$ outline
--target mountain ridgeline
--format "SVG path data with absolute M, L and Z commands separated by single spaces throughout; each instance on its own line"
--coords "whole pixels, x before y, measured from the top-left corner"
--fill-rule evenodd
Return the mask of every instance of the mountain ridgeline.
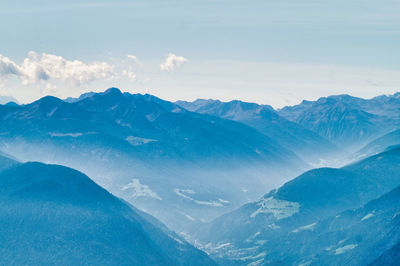
M 222 102 L 217 100 L 202 100 L 200 99 L 193 102 L 178 101 L 177 104 L 191 111 L 215 116 L 240 122 L 250 126 L 258 130 L 262 133 L 277 141 L 284 147 L 294 152 L 307 162 L 313 164 L 318 164 L 322 160 L 327 160 L 340 153 L 340 149 L 316 133 L 296 123 L 290 121 L 279 115 L 271 106 L 265 105 L 261 105 L 239 101 Z

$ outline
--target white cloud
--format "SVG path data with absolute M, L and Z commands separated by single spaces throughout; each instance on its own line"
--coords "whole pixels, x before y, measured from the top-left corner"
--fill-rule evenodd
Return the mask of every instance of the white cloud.
M 54 79 L 69 83 L 74 86 L 78 86 L 99 79 L 109 79 L 115 76 L 114 67 L 105 62 L 95 62 L 87 63 L 77 60 L 68 60 L 60 56 L 45 53 L 39 54 L 32 51 L 28 53 L 28 57 L 24 59 L 23 63 L 19 65 L 8 58 L 0 55 L 0 78 L 6 79 L 14 76 L 19 77 L 23 85 L 27 85 L 49 80 Z
M 161 70 L 170 72 L 177 68 L 181 66 L 188 61 L 187 59 L 181 56 L 176 56 L 175 54 L 171 53 L 169 53 L 165 59 L 166 60 L 159 65 Z
M 130 81 L 135 81 L 136 79 L 136 74 L 130 69 L 128 70 L 124 70 L 122 71 L 122 75 L 127 77 Z
M 14 75 L 19 75 L 19 68 L 17 64 L 16 64 L 11 60 L 7 57 L 4 56 L 0 54 L 0 78 L 3 77 L 8 77 Z
M 144 65 L 142 63 L 136 56 L 128 54 L 127 57 L 130 59 L 136 64 L 141 67 Z

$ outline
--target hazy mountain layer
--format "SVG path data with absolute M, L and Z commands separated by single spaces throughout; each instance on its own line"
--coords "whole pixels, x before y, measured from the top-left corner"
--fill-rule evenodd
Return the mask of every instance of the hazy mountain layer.
M 378 137 L 400 127 L 399 113 L 400 107 L 400 93 L 388 96 L 379 96 L 368 100 L 346 95 L 340 95 L 320 98 L 316 101 L 304 101 L 298 105 L 283 108 L 277 113 L 289 120 L 297 123 L 315 132 L 336 144 L 340 147 L 345 148 L 350 151 L 360 148 L 368 142 Z
M 312 239 L 316 238 L 315 246 L 319 243 L 336 243 L 338 253 L 342 252 L 341 246 L 346 251 L 357 244 L 349 243 L 346 248 L 346 241 L 339 242 L 347 238 L 337 239 L 348 230 L 349 234 L 356 231 L 352 229 L 337 229 L 337 236 L 331 239 L 329 233 L 333 226 L 328 224 L 315 234 L 313 232 L 328 220 L 347 210 L 356 209 L 400 185 L 400 149 L 398 148 L 374 156 L 340 169 L 324 168 L 311 170 L 288 182 L 278 189 L 270 192 L 259 201 L 247 204 L 235 211 L 218 218 L 207 226 L 202 227 L 194 234 L 204 244 L 203 248 L 209 252 L 217 259 L 228 264 L 235 262 L 239 264 L 246 264 L 251 262 L 276 263 L 292 264 L 293 262 L 304 263 L 303 259 L 322 257 L 316 260 L 311 259 L 312 262 L 326 262 L 335 265 L 337 260 L 327 255 L 317 253 L 318 249 L 313 246 Z M 389 208 L 390 213 L 400 208 L 399 201 L 392 201 L 393 205 L 382 203 L 379 208 Z M 373 210 L 366 205 L 366 209 L 358 212 L 356 217 L 363 215 L 361 219 Z M 378 234 L 381 227 L 377 227 L 376 231 L 372 231 L 368 241 L 373 241 L 374 234 Z M 351 228 L 352 223 L 344 219 L 340 225 Z M 361 264 L 367 262 L 358 257 L 353 260 Z M 383 235 L 380 237 L 390 237 L 392 233 L 388 226 L 387 236 Z M 377 241 L 365 248 L 373 248 L 373 244 L 380 245 Z M 380 226 L 385 226 L 383 222 L 379 221 Z M 381 251 L 388 245 L 382 245 Z M 372 257 L 367 258 L 372 262 Z M 396 228 L 393 223 L 392 228 Z
M 239 101 L 222 102 L 217 100 L 204 100 L 200 99 L 193 102 L 178 101 L 177 104 L 188 110 L 204 114 L 208 114 L 227 119 L 238 121 L 255 128 L 269 137 L 275 140 L 283 146 L 293 151 L 306 161 L 315 164 L 320 164 L 333 157 L 340 151 L 331 143 L 314 132 L 303 127 L 280 116 L 271 106 L 261 105 Z
M 139 211 L 125 203 L 97 185 L 82 173 L 62 166 L 37 163 L 31 163 L 19 164 L 14 162 L 12 166 L 4 166 L 0 173 L 0 220 L 2 225 L 0 229 L 0 252 L 2 256 L 2 263 L 10 265 L 70 265 L 74 264 L 101 265 L 214 265 L 206 254 L 189 245 L 181 238 L 167 229 L 153 218 Z M 9 160 L 1 157 L 2 162 Z
M 360 158 L 370 156 L 374 154 L 379 153 L 387 149 L 388 147 L 398 145 L 400 144 L 400 130 L 395 130 L 370 142 L 357 152 L 356 155 Z
M 27 105 L 0 106 L 0 138 L 2 150 L 23 160 L 33 160 L 60 164 L 72 167 L 88 174 L 97 182 L 108 190 L 156 216 L 176 230 L 182 230 L 186 227 L 209 220 L 250 200 L 255 200 L 267 189 L 278 186 L 307 167 L 295 154 L 253 128 L 241 123 L 208 115 L 190 112 L 173 103 L 148 95 L 122 93 L 115 87 L 103 93 L 90 93 L 68 103 L 54 97 L 49 96 Z

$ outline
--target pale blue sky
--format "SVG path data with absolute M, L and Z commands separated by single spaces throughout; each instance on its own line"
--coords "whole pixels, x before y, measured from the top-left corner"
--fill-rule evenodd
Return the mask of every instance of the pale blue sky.
M 400 2 L 391 0 L 284 1 L 255 0 L 241 1 L 237 0 L 135 1 L 4 1 L 0 2 L 0 55 L 8 58 L 20 67 L 30 51 L 35 51 L 39 56 L 43 53 L 61 56 L 67 60 L 78 60 L 89 65 L 95 61 L 104 62 L 114 67 L 114 72 L 121 73 L 125 70 L 135 74 L 135 79 L 113 73 L 111 79 L 94 75 L 78 83 L 70 82 L 71 76 L 65 77 L 55 73 L 44 79 L 32 79 L 28 82 L 21 83 L 21 76 L 11 75 L 0 67 L 0 94 L 12 95 L 25 102 L 50 93 L 61 97 L 78 94 L 88 90 L 103 90 L 110 85 L 134 92 L 148 92 L 167 99 L 219 98 L 226 100 L 235 98 L 280 106 L 295 103 L 304 98 L 312 99 L 334 93 L 348 93 L 368 98 L 381 93 L 392 93 L 400 89 Z M 173 71 L 162 71 L 159 66 L 170 52 L 188 60 Z M 140 65 L 127 58 L 128 54 L 136 56 L 140 61 Z M 25 65 L 23 74 L 31 69 Z

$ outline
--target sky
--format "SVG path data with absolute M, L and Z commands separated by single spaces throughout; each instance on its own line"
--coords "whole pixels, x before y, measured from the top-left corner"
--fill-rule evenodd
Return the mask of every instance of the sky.
M 334 94 L 347 94 L 367 98 L 382 94 L 390 94 L 400 91 L 400 0 L 337 0 L 333 1 L 311 0 L 188 0 L 104 1 L 72 0 L 66 1 L 0 0 L 0 96 L 11 96 L 24 104 L 49 94 L 65 99 L 69 96 L 75 97 L 87 91 L 103 91 L 109 87 L 118 87 L 123 91 L 135 93 L 149 93 L 168 100 L 193 100 L 197 98 L 212 98 L 226 101 L 236 99 L 272 105 L 277 108 L 298 103 L 304 99 L 311 100 Z

